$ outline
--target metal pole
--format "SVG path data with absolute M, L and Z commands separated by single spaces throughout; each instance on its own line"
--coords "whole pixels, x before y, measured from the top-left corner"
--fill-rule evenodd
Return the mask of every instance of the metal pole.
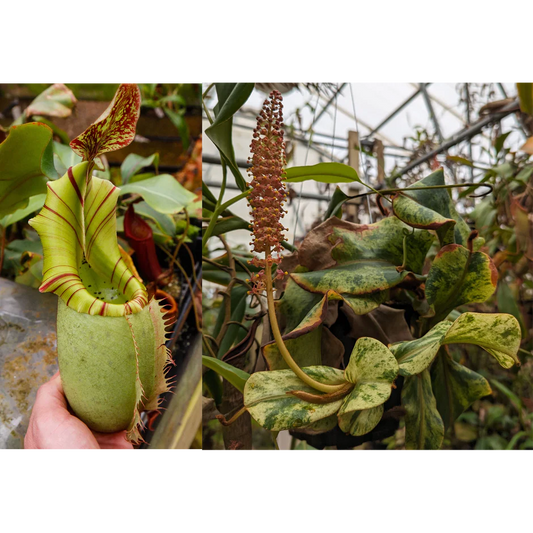
M 488 116 L 478 122 L 470 127 L 466 128 L 454 135 L 447 141 L 435 149 L 403 168 L 392 176 L 396 178 L 401 176 L 437 155 L 443 152 L 465 140 L 471 138 L 481 132 L 483 128 L 492 123 L 497 122 L 509 115 L 513 113 L 518 109 L 516 100 L 503 107 L 501 111 Z
M 312 122 L 309 127 L 309 130 L 311 130 L 314 124 L 317 123 L 327 110 L 330 105 L 334 102 L 337 96 L 346 85 L 346 83 L 342 83 L 337 90 L 333 95 L 323 107 L 320 112 L 315 118 Z
M 370 137 L 376 133 L 393 118 L 402 110 L 413 100 L 420 94 L 421 90 L 419 87 L 413 94 L 384 119 L 381 123 L 377 126 L 367 135 L 364 137 L 366 138 Z
M 420 83 L 420 89 L 423 95 L 425 103 L 434 126 L 437 135 L 440 143 L 444 143 L 444 138 L 438 120 L 431 102 L 431 99 L 427 91 L 426 83 Z

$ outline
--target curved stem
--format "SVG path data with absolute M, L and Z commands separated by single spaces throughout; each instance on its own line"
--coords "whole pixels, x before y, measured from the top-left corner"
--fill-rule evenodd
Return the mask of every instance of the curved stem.
M 266 253 L 267 263 L 265 270 L 265 276 L 268 311 L 272 332 L 278 348 L 284 360 L 291 370 L 295 373 L 298 378 L 311 387 L 322 392 L 331 393 L 341 390 L 345 387 L 345 383 L 337 385 L 328 385 L 315 380 L 304 372 L 293 359 L 285 344 L 280 331 L 275 312 L 273 293 L 273 286 L 271 269 L 268 263 L 268 259 L 271 253 Z
M 464 184 L 440 185 L 407 188 L 397 188 L 377 190 L 373 190 L 373 192 L 369 192 L 347 197 L 342 203 L 350 199 L 354 199 L 371 195 L 376 193 L 382 196 L 387 194 L 391 194 L 399 192 L 415 192 L 420 190 L 443 189 L 447 189 L 467 187 L 485 187 L 490 190 L 484 195 L 476 195 L 475 197 L 485 196 L 493 191 L 493 186 L 485 183 L 462 183 Z

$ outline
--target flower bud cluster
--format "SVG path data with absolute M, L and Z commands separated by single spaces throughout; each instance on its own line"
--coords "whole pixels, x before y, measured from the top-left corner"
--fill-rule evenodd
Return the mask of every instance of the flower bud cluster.
M 253 275 L 251 280 L 254 285 L 254 292 L 258 293 L 265 289 L 265 274 L 263 269 L 267 268 L 271 269 L 274 264 L 279 264 L 281 258 L 279 254 L 282 250 L 281 243 L 284 239 L 284 233 L 287 229 L 280 222 L 287 212 L 282 208 L 287 198 L 287 191 L 285 185 L 282 181 L 286 163 L 282 111 L 283 107 L 281 94 L 274 90 L 264 102 L 262 110 L 257 118 L 257 125 L 253 133 L 253 139 L 250 146 L 252 155 L 248 162 L 252 164 L 249 170 L 251 191 L 248 196 L 248 201 L 251 208 L 252 224 L 252 251 L 266 254 L 264 259 L 256 257 L 249 262 L 262 269 L 259 273 Z M 276 278 L 283 277 L 283 272 L 278 268 Z

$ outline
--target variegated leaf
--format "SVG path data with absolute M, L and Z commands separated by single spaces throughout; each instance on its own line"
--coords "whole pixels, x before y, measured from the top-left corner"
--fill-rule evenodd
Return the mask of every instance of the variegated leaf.
M 502 367 L 509 368 L 515 364 L 520 364 L 517 354 L 521 344 L 521 330 L 517 319 L 511 315 L 500 313 L 495 314 L 489 313 L 463 313 L 453 324 L 444 337 L 442 344 L 460 343 L 465 344 L 474 344 L 481 347 L 494 357 Z
M 311 403 L 303 400 L 289 393 L 293 391 L 301 391 L 315 395 L 322 395 L 318 391 L 310 387 L 303 382 L 290 370 L 276 370 L 278 371 L 260 372 L 252 374 L 246 383 L 244 390 L 244 404 L 252 417 L 263 427 L 272 431 L 279 431 L 308 426 L 333 415 L 338 411 L 343 401 L 342 399 L 328 403 Z M 312 378 L 323 383 L 332 385 L 344 383 L 343 372 L 334 368 L 323 366 L 303 367 L 303 371 Z
M 357 411 L 347 412 L 338 416 L 338 424 L 341 430 L 354 436 L 359 436 L 364 435 L 372 431 L 379 423 L 383 415 L 384 409 L 383 404 L 373 408 Z
M 427 253 L 434 238 L 426 231 L 412 230 L 395 217 L 383 219 L 375 224 L 358 226 L 357 231 L 351 231 L 341 226 L 332 228 L 328 238 L 330 243 L 334 245 L 331 255 L 337 266 L 323 270 L 291 274 L 292 279 L 308 292 L 325 293 L 330 289 L 342 296 L 359 296 L 385 291 L 401 283 L 411 272 L 420 273 Z M 406 253 L 404 259 L 404 248 Z
M 127 146 L 132 142 L 135 136 L 136 125 L 140 114 L 141 95 L 138 86 L 134 84 L 122 84 L 117 90 L 112 102 L 99 118 L 81 134 L 70 143 L 71 148 L 86 161 L 92 161 L 100 155 L 112 151 L 118 150 Z
M 416 375 L 427 369 L 434 359 L 441 346 L 449 344 L 473 344 L 481 347 L 494 356 L 501 366 L 508 369 L 516 363 L 520 365 L 517 355 L 521 340 L 521 332 L 519 323 L 513 315 L 504 314 L 472 313 L 468 312 L 460 315 L 452 324 L 447 321 L 440 322 L 425 335 L 418 339 L 393 344 L 389 348 L 398 361 L 401 375 L 407 376 Z
M 455 244 L 451 244 L 442 248 L 435 258 L 428 274 L 425 291 L 427 301 L 435 312 L 437 318 L 441 319 L 447 316 L 452 310 L 461 305 L 485 301 L 492 295 L 496 288 L 498 279 L 498 273 L 490 257 L 483 252 L 471 252 L 465 247 Z
M 405 443 L 407 449 L 428 450 L 440 449 L 444 436 L 444 425 L 438 410 L 432 388 L 429 370 L 425 369 L 421 374 L 405 378 L 402 390 L 402 406 L 406 409 L 405 426 L 406 430 Z
M 357 340 L 351 355 L 350 360 L 344 374 L 345 380 L 356 385 L 345 399 L 339 413 L 339 417 L 358 411 L 365 410 L 384 404 L 390 396 L 392 385 L 398 374 L 398 364 L 393 355 L 384 344 L 374 338 L 363 337 Z
M 427 368 L 432 362 L 440 348 L 442 339 L 451 326 L 451 322 L 443 321 L 438 324 L 422 337 L 411 341 L 399 342 L 389 346 L 390 351 L 394 354 L 399 365 L 399 371 L 402 376 L 409 376 L 418 374 Z

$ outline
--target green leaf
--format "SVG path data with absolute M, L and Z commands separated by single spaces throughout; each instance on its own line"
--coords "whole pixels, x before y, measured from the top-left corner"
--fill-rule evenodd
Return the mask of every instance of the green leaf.
M 238 216 L 237 215 L 227 216 L 228 217 L 219 218 L 216 223 L 213 231 L 211 236 L 216 236 L 225 234 L 229 232 L 241 229 L 244 230 L 250 231 L 250 223 Z
M 30 123 L 20 126 L 11 128 L 8 137 L 0 145 L 0 217 L 3 217 L 27 206 L 30 197 L 45 193 L 48 179 L 55 179 L 57 174 L 53 165 L 52 138 L 52 132 L 49 127 L 39 123 Z
M 247 288 L 241 284 L 232 289 L 231 294 L 231 312 L 230 321 L 242 323 L 246 310 Z M 222 338 L 217 355 L 220 359 L 229 351 L 236 341 L 242 329 L 237 324 L 231 324 L 227 329 L 223 339 Z M 219 313 L 213 334 L 216 339 L 223 324 L 227 319 L 224 305 L 221 305 Z
M 54 164 L 57 171 L 60 176 L 62 176 L 67 172 L 68 168 L 75 166 L 82 162 L 82 158 L 71 149 L 69 145 L 62 144 L 55 141 L 53 143 L 54 160 Z
M 405 422 L 406 431 L 405 440 L 406 449 L 431 450 L 440 449 L 444 436 L 444 424 L 437 408 L 436 400 L 432 390 L 429 371 L 425 370 L 420 374 L 405 378 L 402 390 L 402 406 L 406 409 Z
M 342 205 L 350 198 L 337 186 L 333 194 L 323 219 L 326 220 L 333 216 L 334 216 L 340 219 L 342 216 Z
M 187 151 L 190 145 L 189 130 L 187 123 L 184 116 L 184 108 L 181 112 L 179 111 L 177 112 L 165 106 L 164 110 L 166 114 L 178 131 L 182 142 L 183 151 Z
M 156 168 L 156 173 L 159 163 L 159 154 L 155 153 L 145 158 L 136 154 L 131 153 L 126 157 L 121 165 L 121 170 L 122 184 L 127 184 L 132 176 L 138 173 L 143 168 L 153 166 Z
M 17 210 L 17 211 L 0 219 L 0 226 L 5 228 L 14 223 L 24 219 L 29 215 L 38 210 L 41 209 L 45 202 L 46 194 L 38 194 L 40 195 L 33 196 L 29 198 L 28 204 L 25 208 Z
M 152 220 L 163 233 L 173 238 L 176 236 L 176 223 L 171 215 L 159 212 L 151 207 L 148 203 L 143 201 L 135 204 L 135 209 L 136 213 L 148 218 Z
M 65 118 L 71 115 L 73 106 L 78 102 L 71 90 L 63 84 L 53 84 L 40 94 L 25 110 L 26 116 L 39 115 L 43 115 L 60 118 Z
M 443 246 L 435 258 L 428 274 L 425 292 L 428 303 L 435 311 L 437 317 L 445 317 L 455 308 L 461 305 L 473 303 L 480 303 L 486 301 L 495 291 L 498 279 L 498 273 L 490 257 L 483 252 L 471 252 L 466 248 L 456 244 Z
M 215 119 L 212 125 L 205 129 L 205 133 L 217 147 L 222 157 L 226 162 L 235 178 L 237 185 L 242 192 L 247 189 L 246 183 L 236 163 L 234 150 L 232 142 L 232 122 L 233 116 L 242 106 L 248 99 L 254 88 L 254 83 L 239 83 L 235 84 L 217 83 L 215 85 L 218 97 L 218 102 L 214 109 L 215 115 Z
M 432 389 L 436 398 L 437 408 L 447 429 L 452 426 L 456 419 L 475 401 L 492 393 L 490 386 L 484 377 L 454 361 L 445 350 L 441 350 L 431 370 Z
M 133 193 L 140 194 L 148 204 L 151 207 L 158 212 L 166 214 L 174 214 L 179 212 L 195 200 L 196 195 L 186 189 L 172 176 L 168 174 L 164 174 L 138 182 L 132 183 L 120 187 L 120 195 Z
M 71 148 L 86 161 L 92 161 L 100 155 L 112 151 L 118 150 L 129 145 L 134 139 L 137 122 L 140 114 L 141 96 L 138 86 L 134 84 L 122 84 L 117 90 L 111 103 L 101 116 L 81 134 L 70 143 Z
M 497 295 L 497 304 L 499 312 L 509 314 L 513 316 L 519 321 L 524 339 L 527 335 L 527 332 L 520 310 L 518 303 L 518 298 L 516 298 L 510 286 L 504 282 L 498 284 Z
M 450 161 L 473 168 L 475 167 L 473 163 L 469 160 L 465 158 L 458 156 L 446 156 L 446 161 Z
M 242 393 L 244 392 L 245 385 L 250 376 L 250 375 L 242 370 L 238 369 L 233 366 L 218 359 L 208 356 L 202 356 L 202 364 L 206 367 L 216 372 L 230 383 Z
M 333 162 L 325 162 L 309 166 L 305 166 L 291 167 L 286 169 L 286 176 L 285 181 L 288 183 L 293 183 L 311 180 L 324 183 L 351 183 L 355 182 L 362 183 L 356 171 L 353 167 L 344 164 Z
M 517 83 L 518 99 L 519 97 L 520 108 L 522 112 L 533 116 L 533 83 Z
M 310 425 L 337 413 L 343 401 L 342 399 L 334 402 L 321 404 L 307 402 L 287 393 L 294 391 L 301 391 L 316 395 L 322 395 L 318 391 L 310 387 L 303 382 L 290 370 L 279 370 L 267 372 L 257 372 L 251 375 L 244 389 L 244 403 L 250 414 L 259 425 L 271 431 L 281 431 Z M 301 369 L 309 376 L 322 383 L 334 385 L 344 383 L 343 374 L 340 370 L 325 366 L 314 366 Z

